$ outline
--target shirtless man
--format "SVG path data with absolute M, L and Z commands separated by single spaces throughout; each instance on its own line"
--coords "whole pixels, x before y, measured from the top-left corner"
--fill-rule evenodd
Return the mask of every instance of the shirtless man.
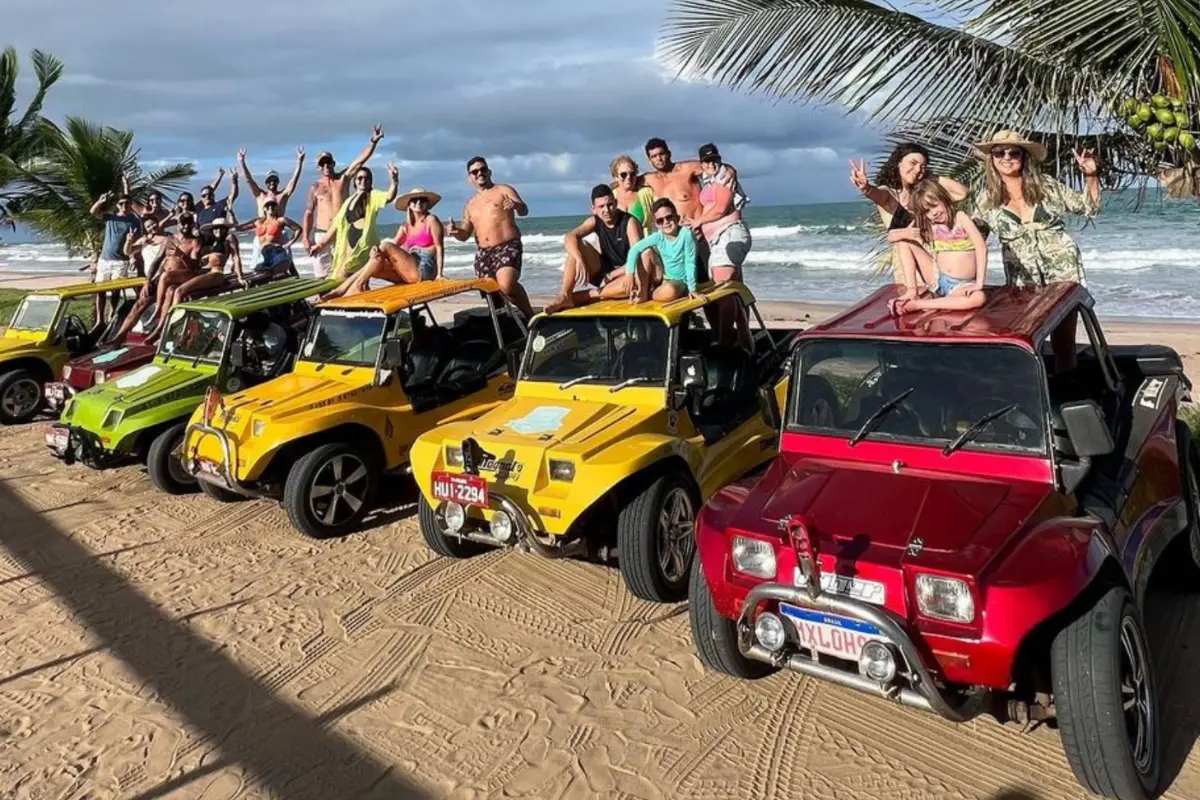
M 281 192 L 279 188 L 280 177 L 278 172 L 272 170 L 267 173 L 264 179 L 265 189 L 257 184 L 246 162 L 246 148 L 242 147 L 238 152 L 238 160 L 247 184 L 256 202 L 259 217 L 264 216 L 263 205 L 270 200 L 275 201 L 280 216 L 286 216 L 287 202 L 297 189 L 305 158 L 305 152 L 302 146 L 296 149 L 296 165 L 287 185 Z
M 534 316 L 528 296 L 520 281 L 523 250 L 520 231 L 515 222 L 515 215 L 526 216 L 529 208 L 511 185 L 493 183 L 490 170 L 485 159 L 478 156 L 467 162 L 467 170 L 470 181 L 478 193 L 465 204 L 461 228 L 451 217 L 444 233 L 462 242 L 474 235 L 478 249 L 474 264 L 477 277 L 495 279 L 503 293 L 528 319 Z
M 664 140 L 656 137 L 647 141 L 645 150 L 653 171 L 643 174 L 642 178 L 646 185 L 650 186 L 657 198 L 665 197 L 673 201 L 678 213 L 682 219 L 692 219 L 700 215 L 702 208 L 699 198 L 702 176 L 702 166 L 699 160 L 672 162 L 670 149 Z M 707 279 L 707 244 L 701 237 L 697 242 L 697 254 L 702 270 L 700 277 L 702 281 Z M 737 185 L 737 173 L 733 166 L 726 163 L 722 181 L 732 189 Z
M 338 172 L 333 154 L 326 152 L 320 153 L 317 160 L 319 176 L 309 191 L 305 210 L 302 217 L 302 240 L 307 250 L 313 248 L 315 242 L 321 240 L 329 230 L 333 220 L 347 197 L 347 176 L 353 176 L 372 156 L 378 143 L 384 136 L 383 127 L 376 125 L 367 146 L 346 169 Z M 334 248 L 326 247 L 317 254 L 317 262 L 314 268 L 314 277 L 323 278 L 329 274 L 333 266 L 332 255 Z

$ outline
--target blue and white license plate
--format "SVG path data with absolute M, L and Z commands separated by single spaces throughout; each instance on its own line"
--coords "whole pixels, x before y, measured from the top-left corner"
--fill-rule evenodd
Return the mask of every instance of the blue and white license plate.
M 887 641 L 880 629 L 873 624 L 840 615 L 780 603 L 779 609 L 781 614 L 791 621 L 800 646 L 816 652 L 854 661 L 858 660 L 866 643 L 870 641 Z

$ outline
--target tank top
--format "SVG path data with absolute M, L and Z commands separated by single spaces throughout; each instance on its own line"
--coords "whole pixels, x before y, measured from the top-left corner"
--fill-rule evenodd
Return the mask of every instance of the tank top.
M 614 268 L 625 265 L 631 245 L 628 239 L 628 222 L 631 214 L 619 210 L 616 215 L 615 223 L 612 228 L 608 228 L 598 216 L 593 216 L 602 261 L 608 269 Z

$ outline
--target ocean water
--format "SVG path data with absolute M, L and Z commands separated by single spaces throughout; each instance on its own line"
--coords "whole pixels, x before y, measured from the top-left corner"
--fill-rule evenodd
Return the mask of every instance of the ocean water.
M 1200 319 L 1200 210 L 1194 202 L 1160 200 L 1153 194 L 1135 211 L 1131 195 L 1109 196 L 1102 212 L 1093 222 L 1075 221 L 1070 228 L 1082 250 L 1087 277 L 1099 312 L 1107 316 Z M 877 240 L 863 225 L 873 208 L 862 202 L 792 206 L 748 207 L 746 215 L 754 243 L 744 269 L 746 280 L 760 299 L 847 303 L 856 300 L 891 277 L 879 274 L 871 257 Z M 563 258 L 562 236 L 583 218 L 579 216 L 520 219 L 525 251 L 522 281 L 532 294 L 545 296 L 555 293 L 561 281 Z M 84 265 L 82 260 L 68 260 L 63 248 L 52 243 L 0 244 L 0 271 L 39 273 L 72 271 Z M 447 275 L 472 275 L 474 244 L 447 241 Z M 989 282 L 1002 282 L 1003 272 L 993 239 L 989 262 Z M 301 272 L 311 272 L 311 259 L 302 255 L 297 262 Z M 395 225 L 382 227 L 389 236 Z M 249 243 L 242 250 L 248 260 Z

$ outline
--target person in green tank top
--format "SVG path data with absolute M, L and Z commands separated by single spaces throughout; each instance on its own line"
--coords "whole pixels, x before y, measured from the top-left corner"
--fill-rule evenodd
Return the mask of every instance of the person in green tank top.
M 610 163 L 610 172 L 613 179 L 611 185 L 619 209 L 628 213 L 639 221 L 644 231 L 648 234 L 654 231 L 652 207 L 656 198 L 653 190 L 642 181 L 638 164 L 627 154 L 621 154 Z

